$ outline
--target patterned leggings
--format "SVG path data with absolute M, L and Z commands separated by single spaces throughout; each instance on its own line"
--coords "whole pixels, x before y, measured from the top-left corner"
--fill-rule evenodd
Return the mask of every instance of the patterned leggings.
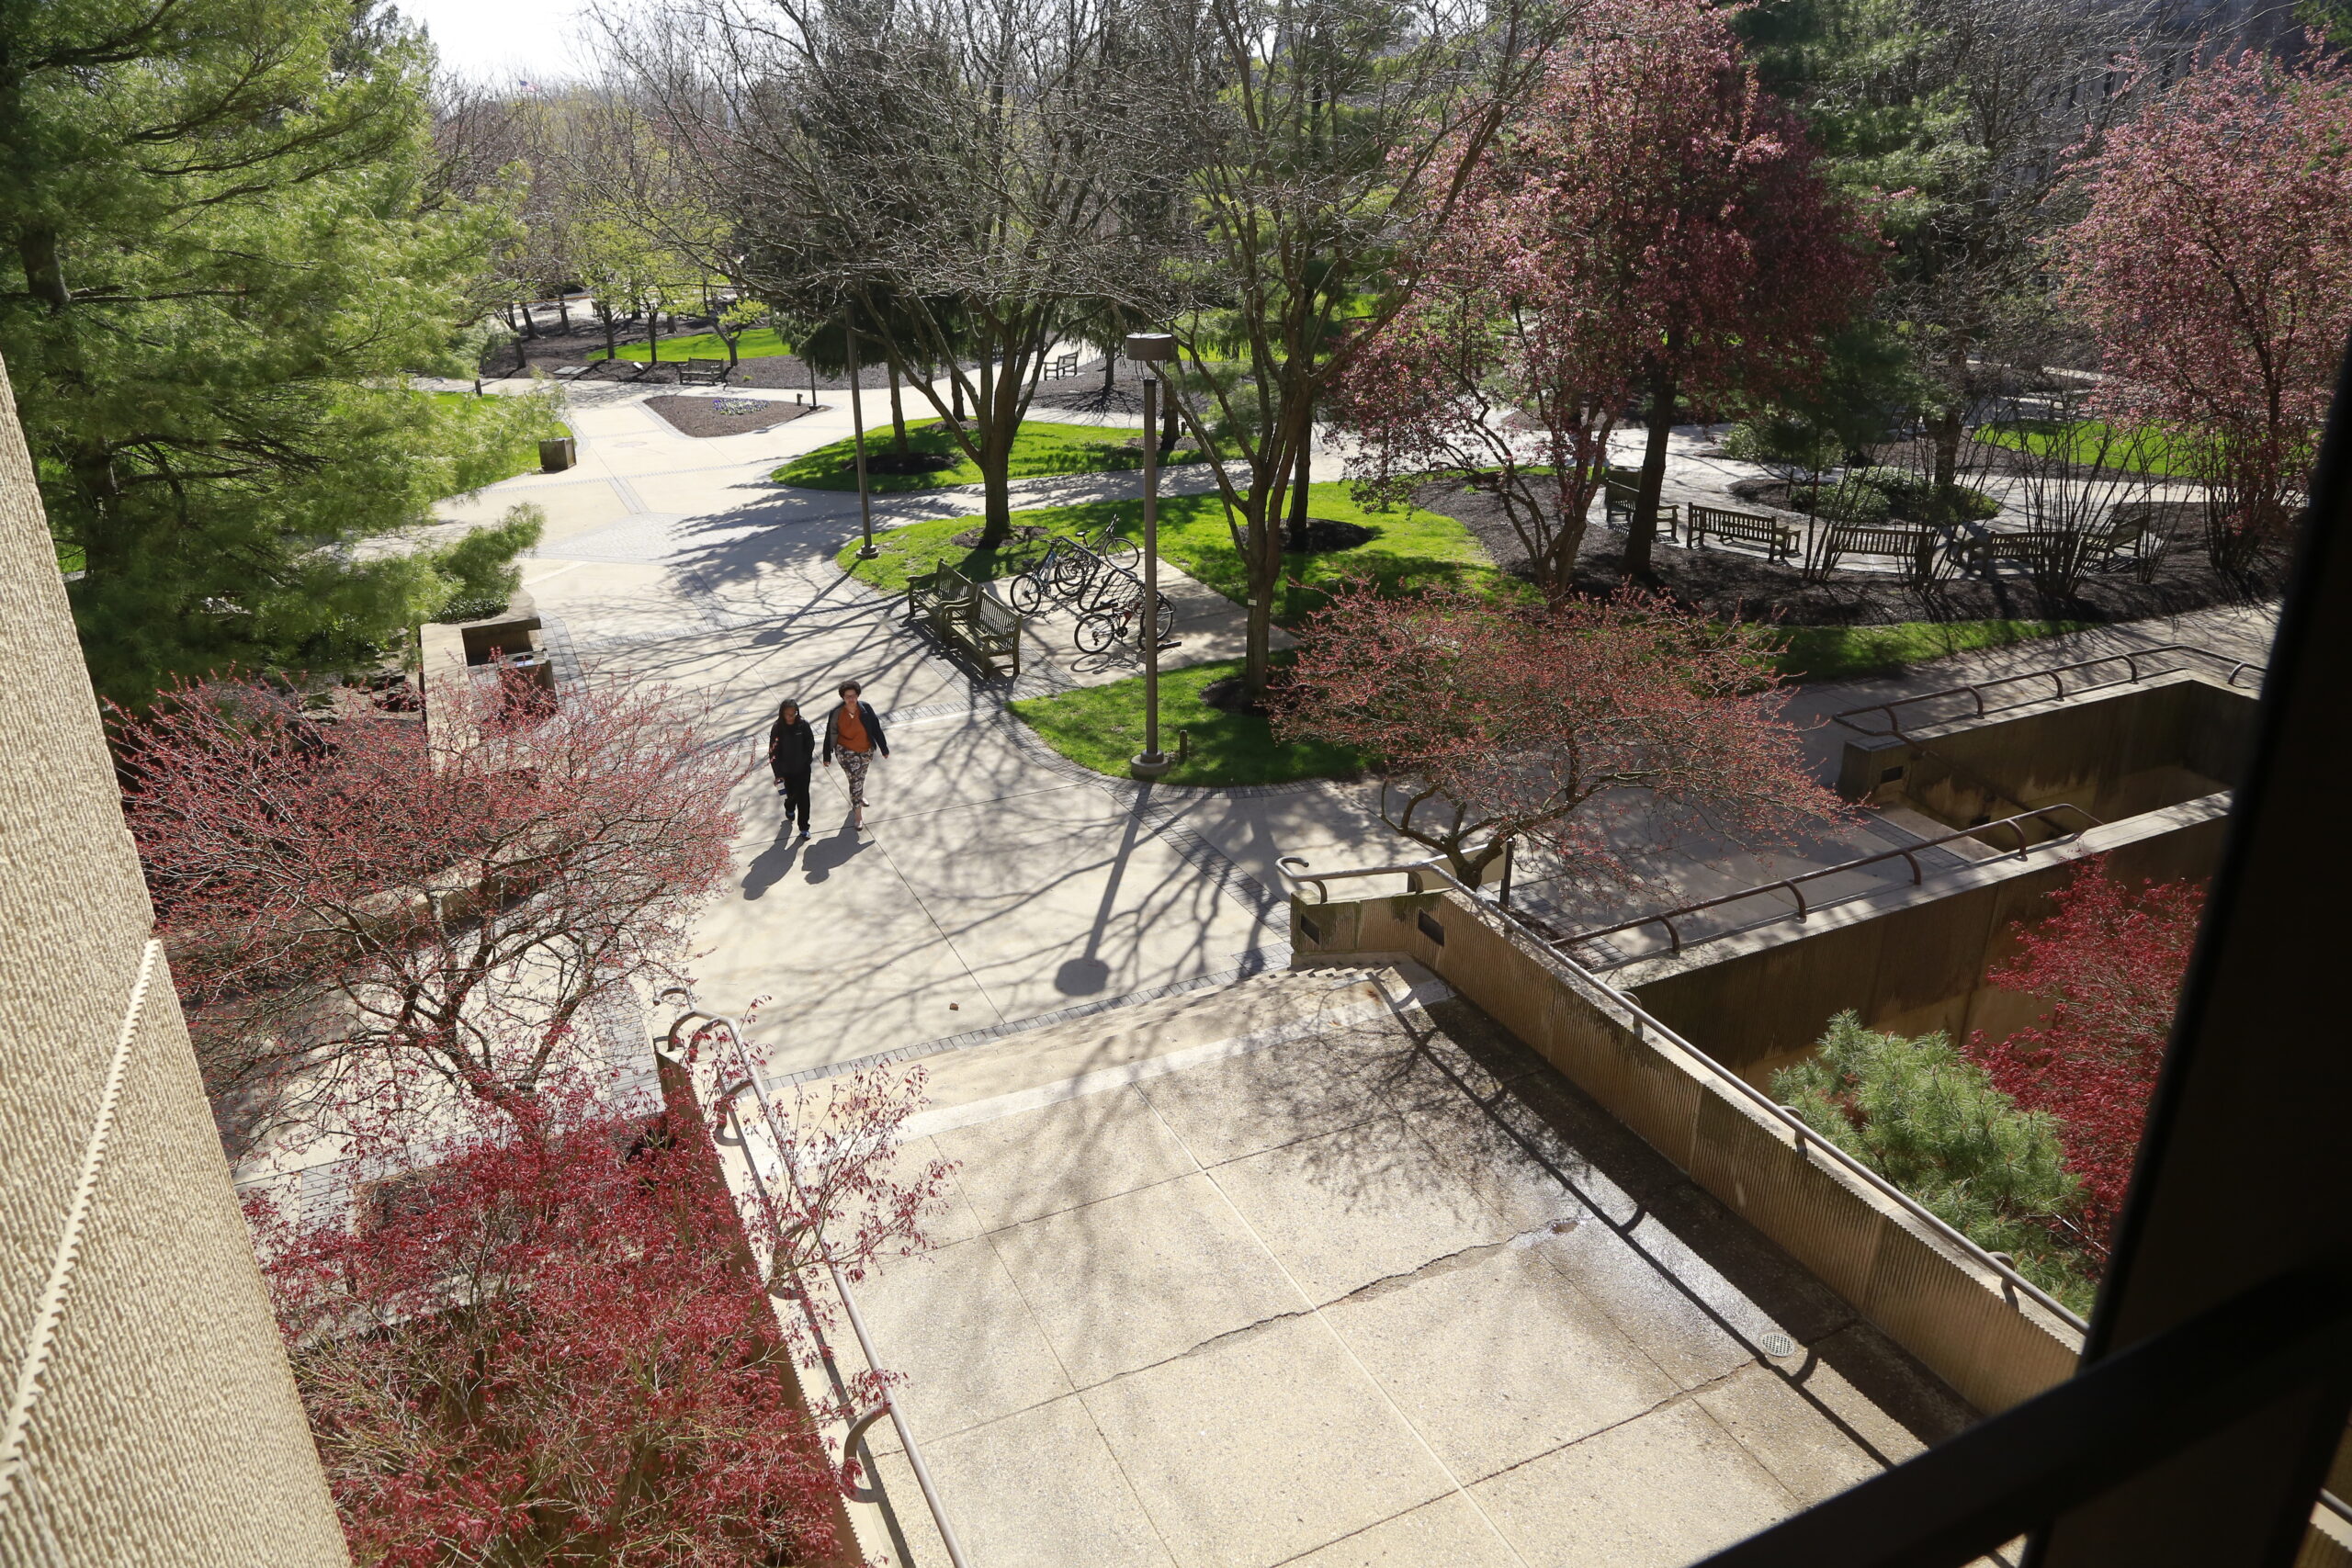
M 865 805 L 865 785 L 872 757 L 871 752 L 861 752 L 843 749 L 836 753 L 846 781 L 853 809 L 863 810 Z

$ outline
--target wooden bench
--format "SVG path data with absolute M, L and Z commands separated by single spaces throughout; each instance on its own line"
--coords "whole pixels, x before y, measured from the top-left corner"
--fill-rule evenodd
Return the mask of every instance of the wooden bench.
M 2033 530 L 2029 529 L 1954 539 L 1947 547 L 1947 557 L 1962 575 L 1992 575 L 2000 562 L 2015 564 L 2034 579 L 2070 576 L 2069 565 L 2078 567 L 2092 554 L 2089 536 L 2061 530 Z
M 958 649 L 993 670 L 1001 661 L 1008 665 L 1009 677 L 1019 678 L 1023 617 L 975 582 L 944 564 L 929 572 L 910 577 L 908 590 L 910 616 L 926 625 L 944 644 Z
M 1782 563 L 1793 559 L 1804 537 L 1801 530 L 1772 516 L 1735 512 L 1693 503 L 1689 509 L 1689 534 L 1690 547 L 1705 549 L 1709 539 L 1763 550 L 1770 560 Z
M 1868 556 L 1892 558 L 1901 562 L 1905 581 L 1919 582 L 1933 579 L 1940 537 L 1936 530 L 1910 525 L 1833 524 L 1815 531 L 1811 571 L 1817 576 L 1826 576 L 1849 556 Z
M 679 384 L 684 385 L 724 385 L 729 368 L 726 360 L 712 358 L 689 358 L 679 367 Z
M 1075 377 L 1078 373 L 1080 355 L 1076 351 L 1054 357 L 1047 362 L 1044 373 L 1044 378 L 1049 380 Z
M 1629 523 L 1634 511 L 1638 491 L 1638 479 L 1612 473 L 1604 479 L 1604 522 L 1613 525 L 1623 519 Z M 1679 503 L 1668 503 L 1661 502 L 1657 508 L 1657 520 L 1669 541 L 1678 541 L 1681 510 Z

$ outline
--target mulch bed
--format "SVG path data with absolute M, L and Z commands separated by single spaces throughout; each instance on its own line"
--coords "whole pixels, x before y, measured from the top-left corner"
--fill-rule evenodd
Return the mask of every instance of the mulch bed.
M 1881 625 L 1899 622 L 2016 618 L 2118 622 L 2274 598 L 2281 590 L 2286 564 L 2281 557 L 2240 578 L 2216 572 L 2193 532 L 2180 539 L 2144 584 L 2128 571 L 2086 575 L 2073 597 L 2046 597 L 2023 577 L 1953 580 L 1912 588 L 1890 573 L 1839 573 L 1824 581 L 1808 581 L 1800 570 L 1726 549 L 1689 550 L 1657 540 L 1653 549 L 1654 586 L 1687 607 L 1719 615 L 1737 615 L 1791 625 Z M 1449 480 L 1422 486 L 1412 497 L 1416 505 L 1461 520 L 1505 570 L 1527 577 L 1526 556 L 1498 502 Z M 1577 558 L 1577 589 L 1604 594 L 1619 587 L 1623 533 L 1595 523 L 1589 527 Z
M 684 434 L 695 437 L 713 437 L 758 432 L 777 426 L 812 412 L 811 404 L 774 400 L 667 395 L 647 399 L 644 405 Z

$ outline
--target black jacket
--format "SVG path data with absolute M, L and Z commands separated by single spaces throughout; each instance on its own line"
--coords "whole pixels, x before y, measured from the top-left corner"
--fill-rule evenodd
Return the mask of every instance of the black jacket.
M 859 717 L 876 752 L 886 757 L 889 754 L 889 749 L 877 716 L 870 705 L 861 700 L 858 705 Z M 826 719 L 823 756 L 826 762 L 831 762 L 837 749 L 837 733 L 839 717 L 845 705 L 838 705 Z
M 769 732 L 767 755 L 775 776 L 781 779 L 791 773 L 805 775 L 811 770 L 816 743 L 813 728 L 803 716 L 788 723 L 780 718 L 773 724 Z

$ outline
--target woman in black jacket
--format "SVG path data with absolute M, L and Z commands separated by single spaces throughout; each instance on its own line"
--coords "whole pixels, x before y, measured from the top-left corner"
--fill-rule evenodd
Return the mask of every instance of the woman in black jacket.
M 797 702 L 788 699 L 782 702 L 777 717 L 768 734 L 767 755 L 779 792 L 785 802 L 785 828 L 788 833 L 797 816 L 799 838 L 808 838 L 809 831 L 811 772 L 817 741 L 811 726 L 802 717 Z

